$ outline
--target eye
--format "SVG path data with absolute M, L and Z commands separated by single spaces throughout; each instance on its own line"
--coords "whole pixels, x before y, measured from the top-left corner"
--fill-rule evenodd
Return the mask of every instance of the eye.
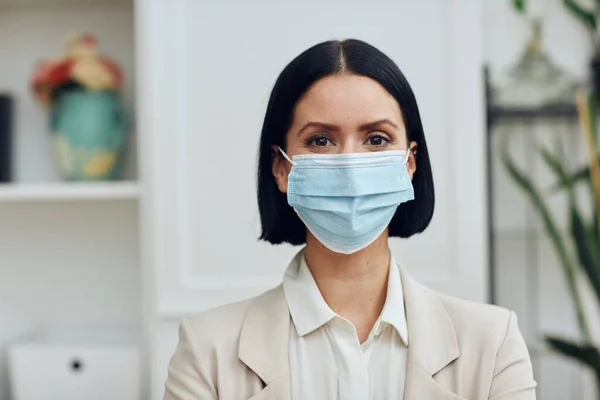
M 316 135 L 308 139 L 307 144 L 308 145 L 319 147 L 324 147 L 329 146 L 333 144 L 332 140 L 327 136 L 322 134 L 318 135 Z
M 370 146 L 383 146 L 391 142 L 390 141 L 387 137 L 386 137 L 380 134 L 374 134 L 370 136 L 366 140 L 365 144 L 366 144 Z

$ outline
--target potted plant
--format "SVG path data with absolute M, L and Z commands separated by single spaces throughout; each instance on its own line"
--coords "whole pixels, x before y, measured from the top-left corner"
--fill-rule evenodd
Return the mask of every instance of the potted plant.
M 99 54 L 95 37 L 89 34 L 72 35 L 67 41 L 64 53 L 60 57 L 43 60 L 36 65 L 30 83 L 31 89 L 37 101 L 49 111 L 49 125 L 60 170 L 66 180 L 95 180 L 118 179 L 122 178 L 128 126 L 125 109 L 120 94 L 123 83 L 121 70 L 115 62 L 107 57 Z
M 562 145 L 557 142 L 556 151 L 540 146 L 536 147 L 545 164 L 556 176 L 557 184 L 550 192 L 563 191 L 567 194 L 569 222 L 567 231 L 561 230 L 546 202 L 549 193 L 545 193 L 524 170 L 520 169 L 510 155 L 506 141 L 502 144 L 501 159 L 509 177 L 520 188 L 539 217 L 545 232 L 560 263 L 570 297 L 575 308 L 580 337 L 567 339 L 549 335 L 545 337 L 546 343 L 553 349 L 563 355 L 583 364 L 592 370 L 596 378 L 598 388 L 600 389 L 600 350 L 591 338 L 588 320 L 582 298 L 582 287 L 587 286 L 592 289 L 596 301 L 600 302 L 600 168 L 598 149 L 598 135 L 596 122 L 597 97 L 593 94 L 578 94 L 577 99 L 578 114 L 584 137 L 589 161 L 577 171 L 569 170 L 561 154 Z M 586 185 L 592 199 L 592 213 L 585 213 L 580 210 L 576 188 L 580 185 Z

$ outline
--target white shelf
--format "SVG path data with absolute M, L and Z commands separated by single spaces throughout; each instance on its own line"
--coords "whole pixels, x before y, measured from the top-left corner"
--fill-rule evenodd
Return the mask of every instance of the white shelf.
M 0 8 L 8 8 L 23 9 L 41 7 L 51 8 L 52 7 L 71 7 L 94 6 L 113 6 L 132 5 L 133 0 L 0 0 Z
M 140 191 L 138 183 L 134 181 L 117 181 L 113 182 L 67 182 L 45 183 L 18 183 L 4 184 L 0 185 L 0 203 L 59 201 L 82 201 L 136 199 L 140 196 Z
M 13 346 L 24 348 L 24 347 L 31 348 L 40 346 L 121 346 L 125 345 L 132 346 L 136 346 L 140 344 L 140 338 L 142 329 L 138 326 L 103 326 L 73 326 L 41 331 L 35 331 L 28 335 L 23 335 L 20 339 L 13 342 Z

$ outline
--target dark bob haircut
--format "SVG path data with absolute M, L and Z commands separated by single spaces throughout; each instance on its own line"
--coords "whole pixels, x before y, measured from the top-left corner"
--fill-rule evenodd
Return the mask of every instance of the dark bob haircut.
M 306 91 L 318 80 L 334 74 L 353 74 L 368 77 L 378 82 L 396 99 L 402 112 L 409 142 L 413 141 L 417 143 L 416 170 L 412 181 L 416 198 L 399 206 L 389 226 L 389 236 L 406 238 L 424 231 L 432 219 L 435 199 L 432 172 L 421 120 L 416 100 L 410 85 L 396 64 L 386 55 L 374 47 L 362 41 L 352 39 L 343 41 L 329 41 L 318 44 L 305 51 L 287 65 L 278 78 L 271 93 L 262 129 L 259 151 L 257 193 L 262 229 L 260 239 L 274 244 L 287 243 L 295 245 L 305 244 L 306 238 L 306 228 L 287 201 L 286 195 L 279 191 L 272 173 L 273 150 L 271 145 L 277 145 L 286 150 L 286 135 L 291 125 L 295 106 Z

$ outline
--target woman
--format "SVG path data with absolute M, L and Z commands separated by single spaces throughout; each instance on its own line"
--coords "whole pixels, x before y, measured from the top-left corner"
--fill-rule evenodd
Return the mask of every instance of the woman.
M 400 70 L 388 57 L 370 45 L 357 40 L 323 42 L 307 50 L 290 63 L 280 75 L 271 94 L 261 135 L 258 180 L 258 198 L 262 227 L 262 239 L 274 244 L 306 245 L 289 264 L 282 285 L 255 298 L 184 319 L 180 328 L 180 340 L 169 368 L 165 400 L 215 399 L 342 400 L 393 399 L 416 400 L 453 400 L 464 399 L 525 400 L 536 399 L 530 359 L 514 314 L 498 307 L 459 300 L 435 292 L 413 281 L 404 269 L 396 264 L 388 248 L 388 236 L 409 237 L 424 230 L 432 219 L 434 204 L 433 178 L 423 129 L 414 94 Z

